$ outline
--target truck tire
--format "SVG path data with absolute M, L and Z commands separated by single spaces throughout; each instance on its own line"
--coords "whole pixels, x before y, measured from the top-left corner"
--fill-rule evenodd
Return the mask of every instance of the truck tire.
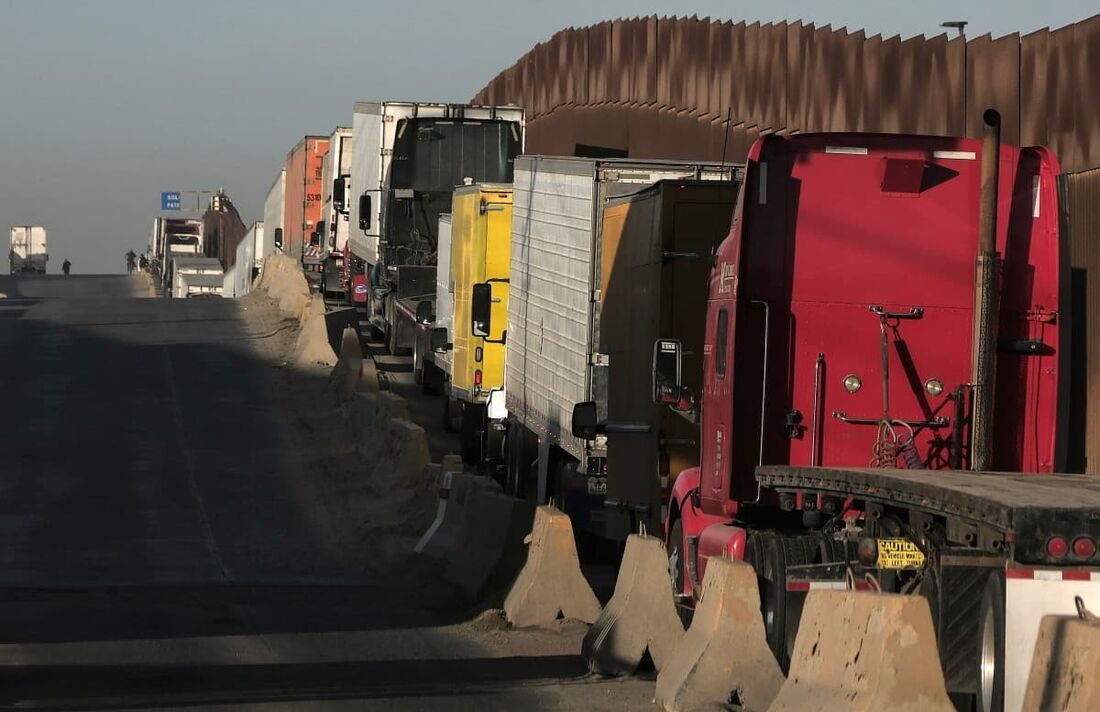
M 817 560 L 818 544 L 810 537 L 785 535 L 768 532 L 750 533 L 746 546 L 745 561 L 756 569 L 761 599 L 761 605 L 767 641 L 784 674 L 788 672 L 791 653 L 798 624 L 798 610 L 789 610 L 786 588 L 787 566 L 813 563 Z
M 509 420 L 507 433 L 504 445 L 506 468 L 506 492 L 518 498 L 527 500 L 537 504 L 537 486 L 531 465 L 536 456 L 533 451 L 537 445 L 531 443 L 533 436 L 525 427 L 515 420 Z
M 977 660 L 979 689 L 976 702 L 977 712 L 1002 712 L 1004 708 L 1005 623 L 1005 604 L 1004 585 L 1001 572 L 995 572 L 988 576 L 982 595 L 979 611 L 978 639 L 979 643 Z
M 415 384 L 423 386 L 424 382 L 424 357 L 419 347 L 419 343 L 415 343 L 412 352 L 412 370 L 413 380 Z
M 462 413 L 461 404 L 458 400 L 445 395 L 443 399 L 443 427 L 446 432 L 453 433 L 460 432 L 462 420 L 461 422 Z

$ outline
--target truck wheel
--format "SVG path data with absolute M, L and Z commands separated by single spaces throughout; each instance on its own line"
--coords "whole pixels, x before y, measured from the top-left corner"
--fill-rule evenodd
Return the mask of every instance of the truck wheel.
M 676 517 L 670 530 L 666 548 L 669 561 L 669 571 L 673 586 L 673 593 L 677 596 L 684 594 L 684 588 L 686 566 L 685 555 L 683 548 L 683 526 L 681 517 Z
M 816 558 L 816 547 L 805 537 L 795 537 L 766 533 L 755 533 L 750 535 L 746 548 L 745 560 L 756 568 L 767 642 L 785 675 L 788 669 L 798 623 L 798 610 L 789 610 L 786 588 L 786 572 L 788 566 L 813 563 Z
M 413 380 L 415 384 L 423 386 L 424 382 L 424 359 L 418 344 L 414 344 L 412 351 L 412 360 L 413 358 L 412 368 Z
M 446 432 L 453 433 L 459 432 L 461 428 L 461 417 L 462 415 L 460 402 L 446 394 L 443 399 L 443 427 Z
M 515 421 L 509 421 L 504 449 L 507 456 L 505 460 L 507 469 L 506 480 L 508 484 L 506 491 L 513 496 L 538 504 L 535 479 L 532 472 L 531 464 L 535 456 L 532 451 L 537 447 L 532 443 L 533 437 L 525 427 Z
M 977 699 L 977 712 L 1002 712 L 1004 705 L 1005 626 L 1004 587 L 1000 573 L 994 572 L 988 578 L 983 591 L 979 613 L 979 654 L 977 659 L 979 688 Z

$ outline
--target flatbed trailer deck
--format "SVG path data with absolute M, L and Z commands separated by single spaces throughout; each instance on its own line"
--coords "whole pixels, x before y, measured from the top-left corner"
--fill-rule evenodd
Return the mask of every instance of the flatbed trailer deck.
M 1039 562 L 1046 558 L 1042 545 L 1048 537 L 1061 531 L 1100 536 L 1100 479 L 1077 475 L 897 469 L 814 467 L 775 465 L 758 467 L 755 473 L 760 484 L 779 493 L 809 493 L 861 500 L 895 508 L 904 507 L 994 530 L 1011 546 L 1016 560 Z

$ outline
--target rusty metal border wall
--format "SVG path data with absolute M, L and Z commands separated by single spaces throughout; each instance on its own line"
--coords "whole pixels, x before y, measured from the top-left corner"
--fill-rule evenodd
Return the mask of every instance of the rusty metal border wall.
M 770 132 L 827 131 L 892 132 L 980 136 L 982 111 L 991 106 L 1001 111 L 1003 140 L 1020 145 L 1046 145 L 1059 157 L 1063 171 L 1062 189 L 1072 271 L 1074 348 L 1070 381 L 1078 396 L 1071 397 L 1069 469 L 1100 473 L 1100 167 L 1100 135 L 1100 83 L 1100 15 L 1064 27 L 1001 37 L 884 37 L 800 23 L 746 24 L 691 18 L 649 17 L 617 20 L 560 31 L 496 77 L 473 99 L 478 103 L 523 105 L 528 108 L 527 149 L 530 153 L 573 155 L 579 144 L 626 151 L 631 157 L 740 161 L 758 136 Z
M 1063 211 L 1062 230 L 1067 231 L 1070 268 L 1072 336 L 1068 414 L 1068 470 L 1100 474 L 1100 168 L 1061 176 L 1060 188 Z
M 731 124 L 727 159 L 741 158 L 749 136 L 778 131 L 876 131 L 978 136 L 982 110 L 991 106 L 1002 112 L 1004 140 L 1024 145 L 1040 143 L 1053 149 L 1068 172 L 1100 166 L 1100 124 L 1093 115 L 1100 104 L 1100 86 L 1091 80 L 1100 75 L 1100 15 L 1063 28 L 995 38 L 985 35 L 969 39 L 936 37 L 886 38 L 798 22 L 765 24 L 712 21 L 708 18 L 632 18 L 563 30 L 527 53 L 476 94 L 475 103 L 514 103 L 528 108 L 528 149 L 537 153 L 563 152 L 565 145 L 594 142 L 586 127 L 589 120 L 598 138 L 613 124 L 618 137 L 609 147 L 620 147 L 639 157 L 719 158 L 727 115 Z M 688 130 L 685 136 L 665 132 L 673 128 Z

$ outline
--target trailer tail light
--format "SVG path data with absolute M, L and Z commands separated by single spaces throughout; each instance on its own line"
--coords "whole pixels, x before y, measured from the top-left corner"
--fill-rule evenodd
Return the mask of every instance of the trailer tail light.
M 1074 539 L 1072 544 L 1073 554 L 1080 559 L 1091 559 L 1097 551 L 1097 545 L 1093 540 L 1084 536 Z
M 480 387 L 482 383 L 482 371 L 478 368 L 474 373 L 474 385 Z
M 1046 550 L 1048 555 L 1053 558 L 1059 559 L 1063 558 L 1068 554 L 1069 546 L 1065 538 L 1060 536 L 1051 536 L 1046 543 Z

